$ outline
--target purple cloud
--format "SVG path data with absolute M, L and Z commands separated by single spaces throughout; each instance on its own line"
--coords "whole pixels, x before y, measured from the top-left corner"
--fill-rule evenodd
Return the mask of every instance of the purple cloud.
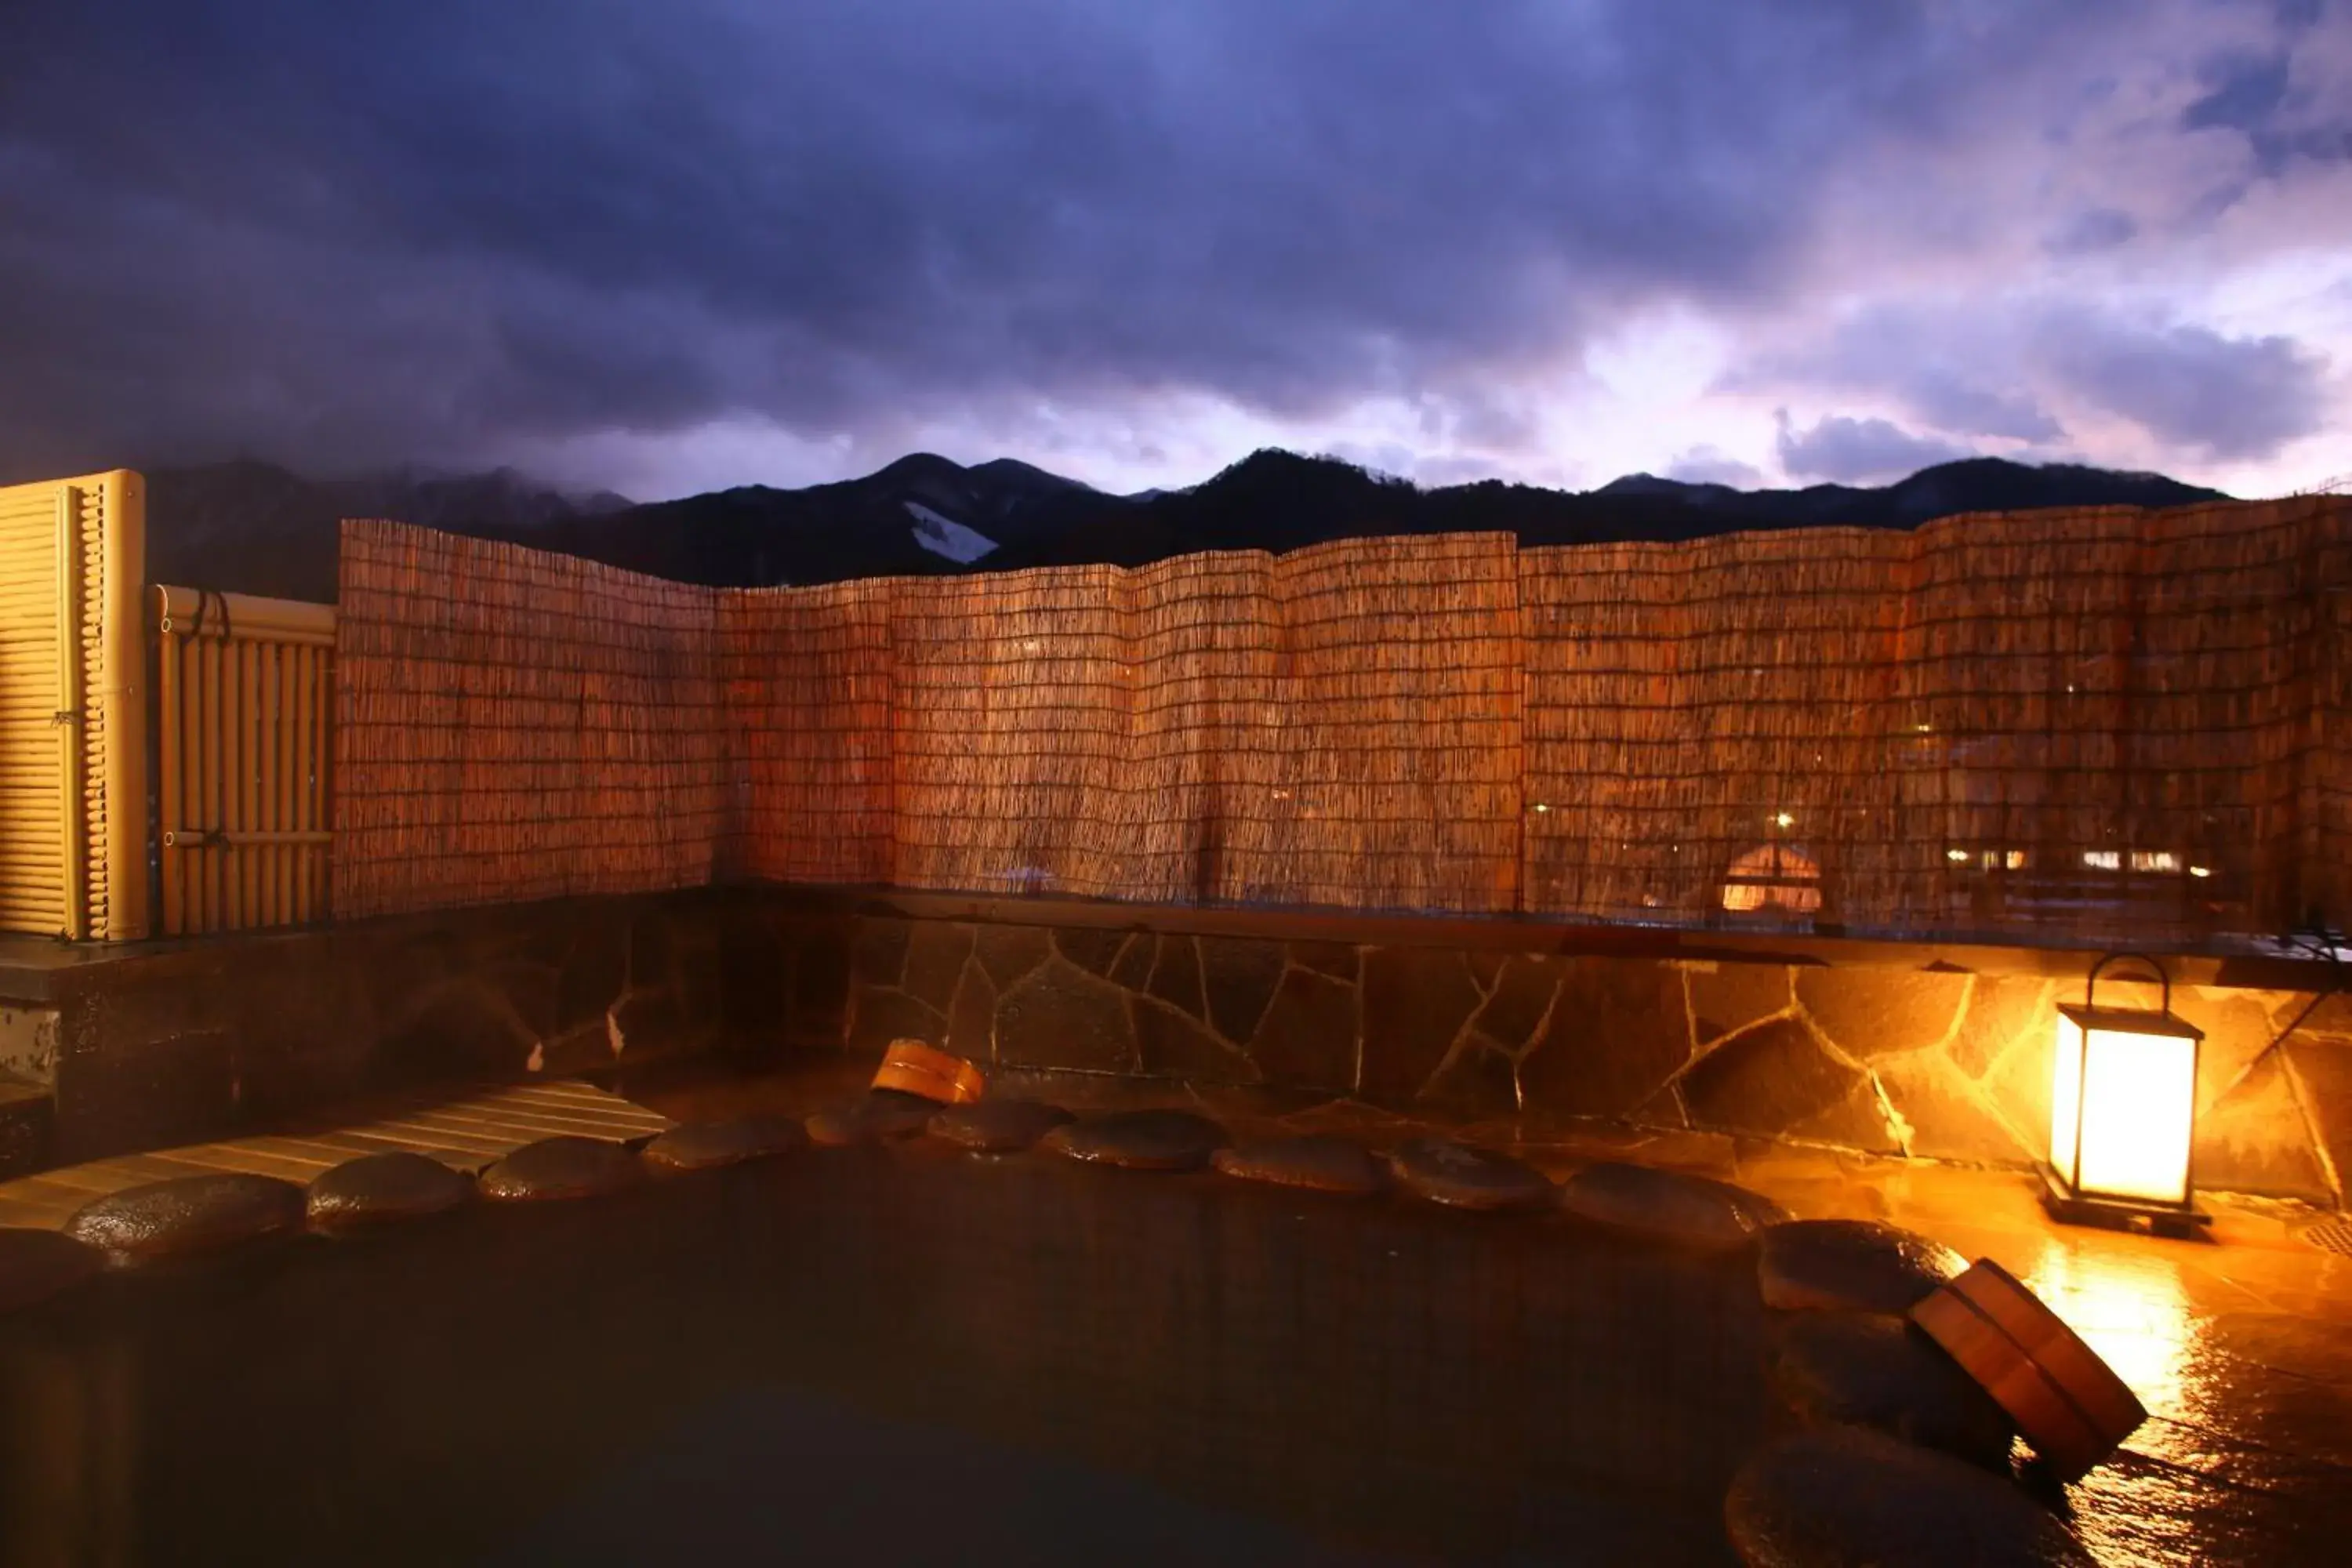
M 1561 385 L 1587 342 L 1652 306 L 1685 308 L 1742 338 L 1816 300 L 1901 294 L 1904 267 L 1826 242 L 1842 212 L 1868 209 L 1893 252 L 1958 232 L 1992 253 L 2015 226 L 2026 254 L 2147 253 L 2162 224 L 2105 189 L 2011 218 L 2008 198 L 2072 166 L 2058 121 L 2090 104 L 2199 69 L 2194 99 L 2150 117 L 2122 189 L 2209 187 L 2231 200 L 2313 165 L 2345 132 L 2313 63 L 2344 52 L 2340 13 L 2168 9 L 2160 29 L 2125 8 L 1973 0 L 1931 8 L 1822 0 L 1754 8 L 1698 0 L 1447 7 L 1415 0 L 1184 0 L 1121 8 L 1087 0 L 806 0 L 788 6 L 717 0 L 296 5 L 288 0 L 37 0 L 11 9 L 8 90 L 0 94 L 0 212 L 39 216 L 0 227 L 0 475 L 207 458 L 244 450 L 319 469 L 410 459 L 452 464 L 740 422 L 866 449 L 929 418 L 997 429 L 1037 405 L 1118 411 L 1199 398 L 1304 428 L 1377 396 L 1430 411 L 1424 455 L 1543 451 L 1549 409 L 1487 395 L 1493 386 Z M 1897 344 L 1832 345 L 1873 400 L 1954 439 L 2052 440 L 2058 409 L 1960 321 L 1941 357 L 1905 360 Z M 2213 449 L 2249 450 L 2296 420 L 2294 368 L 2222 355 L 2280 401 Z M 1907 202 L 1926 167 L 1959 170 L 1971 204 L 1937 212 Z M 2117 351 L 2086 346 L 2052 385 L 2107 387 Z M 2202 163 L 2217 134 L 2277 149 Z M 2045 142 L 2001 141 L 2022 115 Z
M 2260 458 L 2323 426 L 2324 359 L 2285 336 L 2227 337 L 2204 326 L 2137 327 L 2097 316 L 2052 319 L 2036 342 L 2035 353 L 2053 379 L 2084 402 L 2133 421 L 2158 439 L 2220 459 Z
M 1801 433 L 1793 427 L 1787 409 L 1776 410 L 1776 451 L 1782 468 L 1792 479 L 1811 479 L 1841 483 L 1881 482 L 1906 477 L 1921 468 L 1973 454 L 1934 438 L 1916 436 L 1882 418 L 1826 416 Z
M 1664 477 L 1687 483 L 1724 485 L 1742 489 L 1757 488 L 1765 480 L 1760 470 L 1710 446 L 1703 444 L 1682 452 L 1670 463 Z

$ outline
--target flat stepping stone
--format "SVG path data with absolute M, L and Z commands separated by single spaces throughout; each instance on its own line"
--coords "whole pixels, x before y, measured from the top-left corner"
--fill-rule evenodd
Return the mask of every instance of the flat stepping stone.
M 1045 1137 L 1042 1146 L 1075 1159 L 1128 1169 L 1152 1171 L 1194 1171 L 1205 1167 L 1213 1152 L 1228 1142 L 1227 1133 L 1217 1122 L 1195 1113 L 1170 1109 L 1108 1113 L 1094 1116 L 1055 1129 Z
M 395 1151 L 353 1158 L 312 1180 L 306 1194 L 308 1216 L 312 1227 L 330 1233 L 436 1215 L 472 1202 L 477 1193 L 472 1177 L 436 1159 L 414 1152 Z
M 806 1146 L 808 1138 L 800 1123 L 781 1117 L 752 1117 L 734 1120 L 686 1123 L 656 1136 L 643 1150 L 641 1158 L 651 1171 L 667 1173 L 711 1169 L 794 1152 Z
M 939 1102 L 907 1092 L 888 1089 L 872 1089 L 814 1112 L 804 1121 L 805 1133 L 813 1142 L 828 1147 L 841 1147 L 914 1137 L 921 1133 L 940 1109 Z
M 1990 1469 L 2005 1469 L 2015 1433 L 2012 1423 L 1998 1403 L 1927 1335 L 1904 1319 L 1866 1312 L 1809 1312 L 1780 1324 L 1769 1359 L 1769 1380 L 1790 1410 L 1809 1423 L 1861 1426 L 1911 1444 L 1940 1450 Z
M 1725 1502 L 1726 1524 L 1732 1544 L 1748 1568 L 1858 1568 L 1882 1564 L 1925 1568 L 2091 1568 L 2093 1560 L 2068 1528 L 2014 1485 L 1957 1458 L 1856 1427 L 1833 1426 L 1781 1438 L 1757 1454 L 1738 1471 Z
M 636 1154 L 619 1142 L 583 1136 L 559 1134 L 521 1147 L 492 1164 L 479 1178 L 482 1195 L 500 1201 L 536 1201 L 601 1196 L 630 1188 L 645 1180 L 646 1169 Z
M 64 1228 L 66 1234 L 122 1260 L 146 1260 L 199 1253 L 299 1229 L 306 1217 L 304 1188 L 291 1183 L 256 1174 L 226 1173 L 171 1179 L 140 1185 L 94 1200 L 75 1213 Z
M 1288 1137 L 1215 1151 L 1212 1163 L 1220 1173 L 1244 1180 L 1338 1195 L 1368 1196 L 1385 1191 L 1391 1183 L 1386 1163 L 1359 1143 L 1333 1135 L 1318 1134 Z
M 1398 1183 L 1419 1197 L 1449 1206 L 1484 1212 L 1516 1211 L 1538 1207 L 1553 1201 L 1556 1191 L 1549 1177 L 1514 1157 L 1446 1139 L 1424 1138 L 1402 1145 L 1390 1157 L 1390 1167 Z
M 72 1237 L 46 1228 L 0 1227 L 0 1314 L 27 1307 L 67 1290 L 101 1270 L 107 1259 L 103 1251 Z
M 1876 1221 L 1828 1219 L 1792 1221 L 1766 1228 L 1759 1247 L 1759 1273 L 1765 1305 L 1778 1310 L 1874 1312 L 1899 1315 L 1967 1268 L 1969 1261 L 1956 1250 L 1912 1231 Z
M 1792 1218 L 1780 1205 L 1745 1189 L 1706 1177 L 1610 1161 L 1589 1166 L 1570 1176 L 1561 1187 L 1560 1205 L 1569 1212 L 1595 1222 L 1659 1238 L 1706 1246 L 1730 1246 L 1747 1242 L 1764 1228 Z
M 973 1152 L 1005 1153 L 1028 1150 L 1046 1134 L 1074 1121 L 1073 1113 L 1050 1103 L 1017 1097 L 982 1100 L 936 1112 L 927 1123 L 930 1136 Z

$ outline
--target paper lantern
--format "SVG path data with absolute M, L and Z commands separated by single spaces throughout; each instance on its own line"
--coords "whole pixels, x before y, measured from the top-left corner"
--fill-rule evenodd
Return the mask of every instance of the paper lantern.
M 2094 996 L 2098 973 L 2120 955 L 2107 955 L 2093 967 L 2082 1005 L 2061 1004 L 2055 1031 L 2049 1160 L 2042 1169 L 2047 1204 L 2058 1218 L 2097 1223 L 2143 1221 L 2158 1229 L 2206 1223 L 2193 1206 L 2191 1167 L 2200 1030 L 2170 1014 L 2168 976 L 2153 959 L 2139 959 L 2151 966 L 2163 988 L 2159 1010 L 2098 1006 Z

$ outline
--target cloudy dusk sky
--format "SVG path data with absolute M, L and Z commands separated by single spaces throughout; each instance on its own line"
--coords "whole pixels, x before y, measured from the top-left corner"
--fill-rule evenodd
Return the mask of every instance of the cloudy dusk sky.
M 972 462 L 1009 454 L 1112 490 L 1193 483 L 1261 444 L 1332 452 L 1431 484 L 1494 476 L 1582 489 L 1636 470 L 1739 484 L 1878 483 L 1966 453 L 2152 469 L 2252 497 L 2352 475 L 2352 0 L 14 0 L 0 33 L 0 479 L 257 456 L 320 476 L 389 466 L 514 467 L 652 500 L 751 481 L 793 486 L 855 476 L 916 448 Z

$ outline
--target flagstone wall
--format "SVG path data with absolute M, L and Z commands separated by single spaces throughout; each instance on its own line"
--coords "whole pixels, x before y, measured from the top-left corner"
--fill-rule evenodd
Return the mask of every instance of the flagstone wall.
M 730 1005 L 755 1027 L 804 1047 L 878 1051 L 893 1038 L 913 1035 L 988 1066 L 1066 1068 L 1347 1096 L 1394 1110 L 1514 1124 L 1523 1134 L 1577 1117 L 1840 1147 L 1872 1153 L 2025 1168 L 2045 1152 L 2054 1006 L 2080 984 L 2029 975 L 1513 952 L 1482 949 L 1335 943 L 861 916 L 824 920 L 773 912 L 738 945 L 776 944 L 776 958 L 730 987 Z M 2200 1070 L 2199 1185 L 2336 1205 L 2352 1150 L 2352 1000 L 2331 998 L 2278 1047 L 2272 1042 L 2311 1000 L 2309 993 L 2180 986 L 2173 1008 L 2208 1032 Z M 2142 986 L 2101 983 L 2100 1000 L 2134 1003 Z

